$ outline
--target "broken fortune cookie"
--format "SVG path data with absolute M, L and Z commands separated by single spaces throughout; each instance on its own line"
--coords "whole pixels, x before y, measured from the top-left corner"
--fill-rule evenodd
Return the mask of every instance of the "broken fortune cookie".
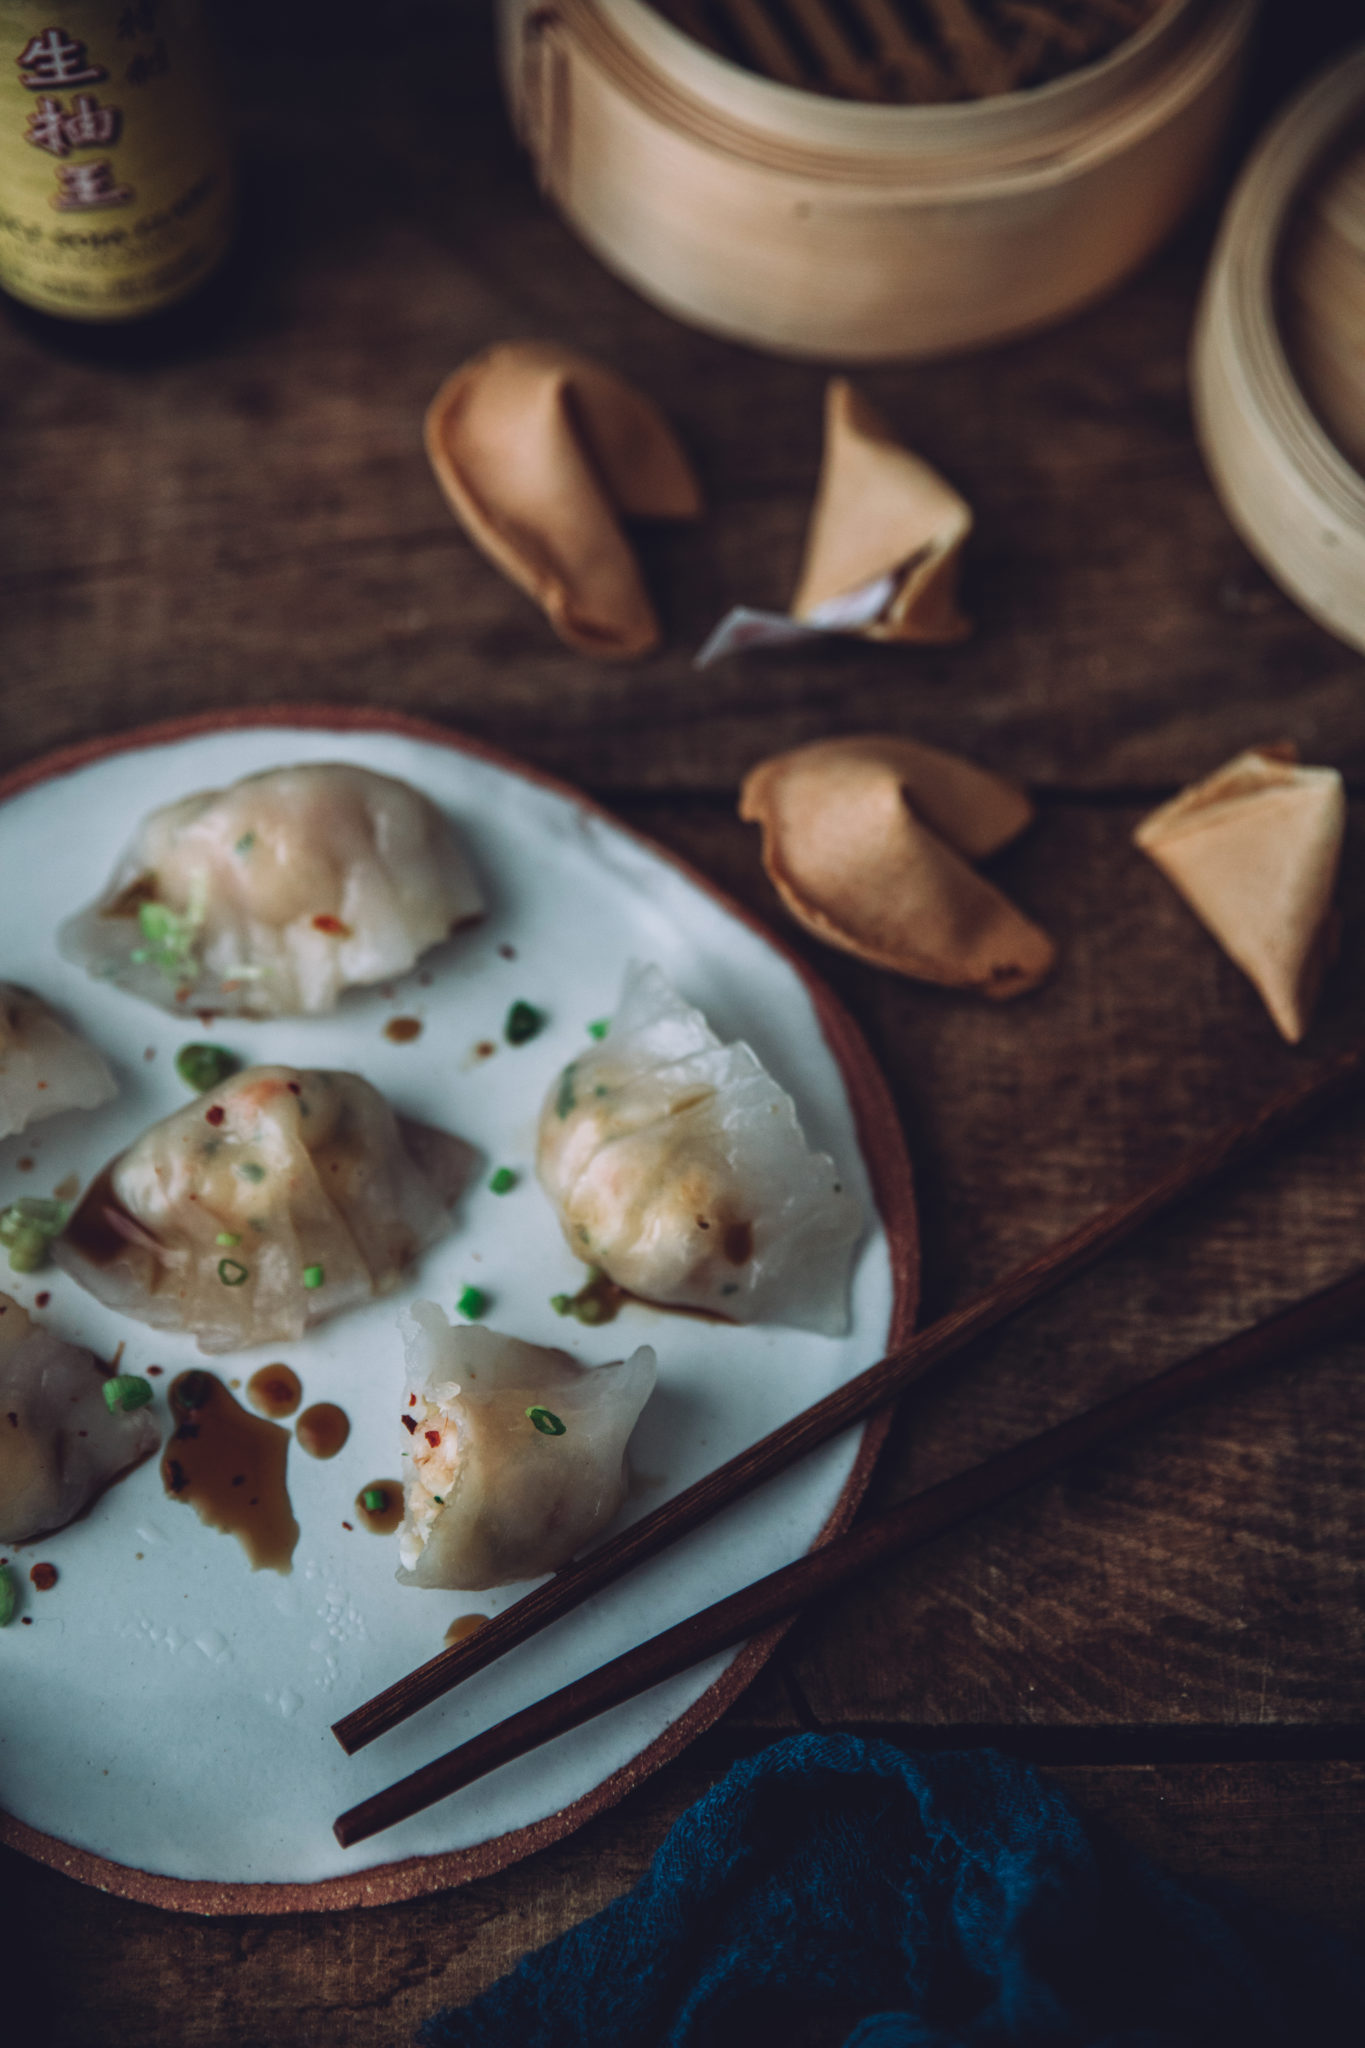
M 1053 941 L 968 864 L 1001 849 L 1032 820 L 1032 805 L 1017 786 L 958 757 L 901 737 L 877 735 L 822 741 L 770 758 L 750 772 L 741 791 L 740 816 L 763 827 L 763 862 L 788 911 L 815 936 L 868 962 L 915 978 L 978 991 L 995 1001 L 1013 997 L 1039 984 L 1055 963 Z
M 1133 840 L 1165 874 L 1220 945 L 1258 990 L 1277 1029 L 1290 1044 L 1303 1038 L 1336 940 L 1338 919 L 1331 904 L 1345 831 L 1346 807 L 1342 778 L 1335 769 L 1299 765 L 1295 748 L 1287 743 L 1246 751 L 1151 813 L 1137 828 Z
M 879 412 L 844 378 L 835 377 L 826 388 L 824 459 L 807 535 L 804 560 L 790 614 L 799 621 L 820 624 L 828 614 L 862 592 L 882 594 L 875 614 L 852 629 L 873 640 L 941 643 L 962 640 L 972 629 L 956 604 L 961 551 L 974 523 L 969 506 L 929 464 L 900 444 Z
M 581 652 L 620 658 L 643 654 L 658 644 L 660 629 L 621 519 L 694 520 L 702 510 L 701 492 L 684 452 L 660 410 L 610 369 L 553 343 L 523 342 L 497 345 L 464 365 L 442 384 L 425 417 L 425 448 L 445 496 L 478 548 L 542 607 L 559 637 Z

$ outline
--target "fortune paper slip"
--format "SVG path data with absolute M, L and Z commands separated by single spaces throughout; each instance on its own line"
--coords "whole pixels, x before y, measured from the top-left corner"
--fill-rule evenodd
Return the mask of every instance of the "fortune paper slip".
M 424 443 L 446 499 L 480 550 L 539 604 L 563 641 L 582 652 L 620 658 L 644 654 L 660 641 L 658 622 L 622 521 L 628 519 L 691 520 L 702 513 L 701 492 L 685 454 L 659 409 L 612 371 L 558 345 L 528 342 L 499 345 L 468 362 L 441 386 L 426 415 Z
M 1288 744 L 1248 750 L 1153 812 L 1136 828 L 1135 843 L 1157 864 L 1226 952 L 1255 985 L 1282 1037 L 1296 1044 L 1307 1029 L 1326 966 L 1335 948 L 1338 921 L 1332 902 L 1345 829 L 1346 807 L 1342 777 L 1333 769 L 1299 765 L 1294 748 Z
M 740 816 L 763 827 L 763 862 L 788 911 L 814 935 L 868 962 L 916 978 L 976 991 L 1000 1001 L 1037 986 L 1056 961 L 1052 941 L 968 863 L 997 851 L 1031 822 L 1033 806 L 1018 787 L 953 755 L 896 736 L 867 736 L 821 742 L 773 757 L 752 770 L 741 789 Z

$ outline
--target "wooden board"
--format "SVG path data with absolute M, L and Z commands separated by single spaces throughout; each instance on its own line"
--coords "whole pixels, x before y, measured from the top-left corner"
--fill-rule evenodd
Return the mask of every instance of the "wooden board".
M 1188 426 L 1184 354 L 1212 213 L 1117 298 L 1056 333 L 978 361 L 867 376 L 867 391 L 977 506 L 966 593 L 979 633 L 960 649 L 906 653 L 844 645 L 693 674 L 689 654 L 730 601 L 781 602 L 790 592 L 818 457 L 820 374 L 702 339 L 649 311 L 587 258 L 533 196 L 493 96 L 485 9 L 396 9 L 364 63 L 318 0 L 279 15 L 258 0 L 229 11 L 254 196 L 241 301 L 222 341 L 151 370 L 63 356 L 19 319 L 0 319 L 0 752 L 7 766 L 61 742 L 185 709 L 319 697 L 388 704 L 461 724 L 587 786 L 767 917 L 776 914 L 751 831 L 732 815 L 739 774 L 765 751 L 833 731 L 886 727 L 963 750 L 1040 785 L 1040 823 L 993 871 L 1063 942 L 1060 973 L 1036 998 L 1000 1010 L 877 975 L 788 931 L 859 1018 L 888 1077 L 920 1170 L 928 1315 L 944 1309 L 1362 1028 L 1365 849 L 1358 809 L 1347 848 L 1345 960 L 1301 1051 L 1280 1044 L 1251 992 L 1127 839 L 1146 801 L 1251 741 L 1282 733 L 1365 782 L 1365 663 L 1298 614 L 1249 561 L 1207 486 Z M 523 1867 L 439 1900 L 296 1921 L 171 1922 L 4 1855 L 17 1953 L 41 1969 L 54 2048 L 387 2045 L 634 1881 L 669 1822 L 733 1756 L 806 1724 L 945 1743 L 995 1739 L 1056 1769 L 1081 1799 L 1179 1870 L 1216 1875 L 1365 1935 L 1365 1533 L 1361 1346 L 1346 1343 L 1129 1445 L 892 1571 L 835 1615 L 809 1615 L 713 1738 L 588 1830 Z M 644 549 L 669 636 L 658 659 L 618 670 L 569 656 L 448 520 L 419 448 L 420 411 L 442 375 L 474 348 L 511 334 L 549 334 L 604 355 L 670 407 L 699 462 L 714 511 L 700 529 L 652 535 Z M 1230 1192 L 1165 1225 L 922 1393 L 898 1420 L 878 1486 L 887 1500 L 1209 1340 L 1357 1261 L 1365 1105 Z M 1330 8 L 1273 0 L 1258 105 L 1285 92 L 1330 43 Z

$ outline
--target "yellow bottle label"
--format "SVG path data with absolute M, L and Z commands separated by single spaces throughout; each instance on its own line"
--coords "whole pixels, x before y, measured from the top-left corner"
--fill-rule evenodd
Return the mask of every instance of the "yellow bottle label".
M 116 320 L 150 313 L 186 295 L 219 263 L 233 230 L 233 199 L 230 161 L 221 110 L 213 86 L 199 0 L 54 0 L 50 7 L 27 0 L 0 0 L 0 287 L 33 306 L 75 319 Z

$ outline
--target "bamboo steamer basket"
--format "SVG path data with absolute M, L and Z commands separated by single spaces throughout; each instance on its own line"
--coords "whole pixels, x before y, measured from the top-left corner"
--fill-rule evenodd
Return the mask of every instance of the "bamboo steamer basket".
M 1365 137 L 1365 57 L 1364 46 L 1311 81 L 1276 120 L 1251 157 L 1228 204 L 1207 278 L 1195 332 L 1192 379 L 1196 426 L 1210 473 L 1232 523 L 1274 579 L 1319 623 L 1356 648 L 1365 650 L 1365 480 L 1344 449 L 1365 453 L 1365 206 L 1340 214 L 1365 187 L 1359 168 Z
M 857 103 L 775 83 L 710 52 L 639 0 L 499 0 L 501 60 L 512 116 L 543 190 L 601 261 L 658 306 L 701 329 L 788 355 L 845 361 L 924 358 L 982 346 L 1053 323 L 1105 292 L 1155 250 L 1202 186 L 1226 131 L 1257 0 L 1173 0 L 1105 58 L 1039 87 L 967 102 L 921 106 Z

